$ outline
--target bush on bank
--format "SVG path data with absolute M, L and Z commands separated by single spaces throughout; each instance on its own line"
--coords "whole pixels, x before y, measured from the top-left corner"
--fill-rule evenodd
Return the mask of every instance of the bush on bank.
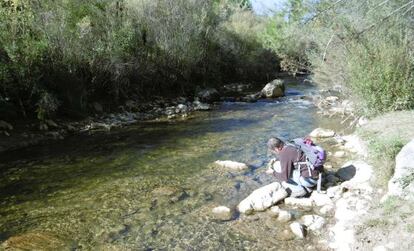
M 53 1 L 5 0 L 0 3 L 0 115 L 12 117 L 17 110 L 22 116 L 31 116 L 35 114 L 42 119 L 58 111 L 64 114 L 74 114 L 86 111 L 92 102 L 97 101 L 116 104 L 126 99 L 144 100 L 154 95 L 176 95 L 191 92 L 198 86 L 215 86 L 227 81 L 268 80 L 277 68 L 278 62 L 274 54 L 262 46 L 256 35 L 263 28 L 261 19 L 252 15 L 247 1 L 158 0 L 80 1 Z
M 302 69 L 312 71 L 316 82 L 330 88 L 337 86 L 345 87 L 347 96 L 351 96 L 357 102 L 360 114 L 375 115 L 390 111 L 414 108 L 414 22 L 412 18 L 414 14 L 414 6 L 411 2 L 398 0 L 388 1 L 320 1 L 290 0 L 283 11 L 278 13 L 268 21 L 268 27 L 262 35 L 266 45 L 271 49 L 281 55 L 282 63 L 286 61 L 287 69 L 294 72 Z

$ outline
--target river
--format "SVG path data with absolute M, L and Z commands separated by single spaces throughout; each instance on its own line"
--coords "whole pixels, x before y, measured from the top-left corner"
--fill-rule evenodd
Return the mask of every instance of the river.
M 267 157 L 266 142 L 270 135 L 275 135 L 287 139 L 306 135 L 316 127 L 338 128 L 338 121 L 321 117 L 310 101 L 297 98 L 302 95 L 311 96 L 317 89 L 309 84 L 290 83 L 287 92 L 287 97 L 279 100 L 261 100 L 255 103 L 222 103 L 215 111 L 195 113 L 185 120 L 144 122 L 124 128 L 92 135 L 78 135 L 48 144 L 0 154 L 0 243 L 12 236 L 18 236 L 27 233 L 37 233 L 53 240 L 41 247 L 45 250 L 63 249 L 70 250 L 234 250 L 264 249 L 297 250 L 306 249 L 309 241 L 305 241 L 282 237 L 280 233 L 288 227 L 261 214 L 247 217 L 235 215 L 233 220 L 225 222 L 215 220 L 210 213 L 214 206 L 224 205 L 233 208 L 253 190 L 274 180 L 263 172 Z M 244 162 L 251 166 L 248 171 L 237 172 L 225 170 L 215 166 L 213 161 L 221 159 Z

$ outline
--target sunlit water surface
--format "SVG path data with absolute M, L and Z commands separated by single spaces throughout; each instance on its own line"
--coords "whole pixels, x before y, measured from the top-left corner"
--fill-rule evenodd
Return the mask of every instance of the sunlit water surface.
M 299 250 L 306 248 L 310 241 L 286 239 L 279 234 L 289 226 L 282 224 L 262 213 L 258 216 L 248 217 L 235 215 L 233 220 L 225 222 L 215 221 L 210 212 L 214 206 L 223 205 L 233 208 L 254 189 L 275 181 L 264 173 L 267 158 L 266 141 L 272 134 L 287 139 L 306 135 L 316 127 L 323 126 L 333 128 L 338 127 L 338 121 L 327 120 L 316 114 L 316 108 L 309 101 L 298 99 L 298 95 L 311 95 L 315 87 L 303 85 L 290 85 L 288 98 L 277 101 L 262 100 L 256 103 L 223 103 L 214 111 L 194 114 L 189 120 L 165 122 L 147 122 L 105 133 L 99 133 L 92 136 L 82 135 L 74 136 L 58 142 L 0 155 L 0 242 L 10 237 L 30 232 L 51 233 L 64 243 L 67 249 L 94 250 L 115 250 L 119 249 L 146 250 L 174 249 L 197 250 L 209 249 L 216 250 L 262 249 Z M 212 164 L 218 159 L 244 162 L 250 165 L 250 170 L 240 172 L 225 170 Z M 52 249 L 46 245 L 45 249 Z

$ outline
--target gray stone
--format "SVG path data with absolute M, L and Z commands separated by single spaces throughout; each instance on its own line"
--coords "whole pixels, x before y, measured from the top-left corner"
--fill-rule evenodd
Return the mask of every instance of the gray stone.
M 388 196 L 396 196 L 401 197 L 407 199 L 414 199 L 414 139 L 407 144 L 403 147 L 396 157 L 396 164 L 394 174 L 390 180 L 388 184 Z
M 205 102 L 209 103 L 217 101 L 219 101 L 220 97 L 219 93 L 216 89 L 212 88 L 208 88 L 210 89 L 205 89 L 198 92 L 197 95 L 197 96 L 201 102 Z
M 276 79 L 271 82 L 267 84 L 266 85 L 262 90 L 261 92 L 263 97 L 270 98 L 276 98 L 284 96 L 285 88 L 283 81 L 278 79 Z
M 204 111 L 211 110 L 211 106 L 210 105 L 205 103 L 201 103 L 201 102 L 196 100 L 196 101 L 193 102 L 193 109 L 196 111 Z

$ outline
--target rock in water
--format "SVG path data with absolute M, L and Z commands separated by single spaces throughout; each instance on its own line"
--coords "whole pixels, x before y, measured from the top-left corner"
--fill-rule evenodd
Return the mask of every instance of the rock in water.
M 214 215 L 216 219 L 226 221 L 231 219 L 232 217 L 232 213 L 230 208 L 224 206 L 221 206 L 213 208 L 212 212 Z
M 0 249 L 3 248 L 6 250 L 70 250 L 74 249 L 73 243 L 64 241 L 57 236 L 51 233 L 47 232 L 30 232 L 27 233 L 11 237 L 1 244 Z
M 271 82 L 267 84 L 266 85 L 262 90 L 261 92 L 263 97 L 270 98 L 276 98 L 284 96 L 285 88 L 283 81 L 278 79 L 276 79 Z
M 287 197 L 287 194 L 285 190 L 279 182 L 275 182 L 260 188 L 254 191 L 238 205 L 238 210 L 242 213 L 248 214 L 254 211 L 262 211 L 268 208 Z
M 330 197 L 326 194 L 318 193 L 317 191 L 313 191 L 311 195 L 310 199 L 312 199 L 316 206 L 317 206 L 321 207 L 327 205 L 332 205 L 334 204 Z
M 199 98 L 201 102 L 205 102 L 210 103 L 212 102 L 219 101 L 220 97 L 220 96 L 219 92 L 215 89 L 213 88 L 209 88 L 211 89 L 206 89 L 202 90 L 197 93 L 197 97 Z
M 278 217 L 278 221 L 283 222 L 287 222 L 291 220 L 292 218 L 292 214 L 289 212 L 284 210 L 280 210 L 279 213 Z
M 309 136 L 311 137 L 318 138 L 326 138 L 333 137 L 335 136 L 335 132 L 333 130 L 320 128 L 316 128 L 311 132 Z
M 290 224 L 290 228 L 293 233 L 299 238 L 301 239 L 305 238 L 306 235 L 304 226 L 301 224 L 297 222 L 294 222 Z
M 243 170 L 248 168 L 248 166 L 246 164 L 238 162 L 227 160 L 224 161 L 218 160 L 214 162 L 216 163 L 216 164 L 222 167 L 228 168 L 234 170 Z

